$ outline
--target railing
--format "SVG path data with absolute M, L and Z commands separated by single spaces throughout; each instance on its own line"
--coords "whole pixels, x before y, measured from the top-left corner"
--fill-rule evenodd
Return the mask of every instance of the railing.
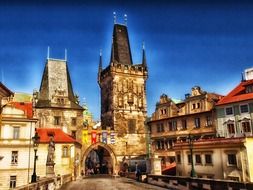
M 233 189 L 240 190 L 249 190 L 253 189 L 253 183 L 245 182 L 246 183 L 227 180 L 209 179 L 197 178 L 185 177 L 177 176 L 157 175 L 147 175 L 147 182 L 150 184 L 156 185 L 162 187 L 175 189 L 186 190 L 229 190 Z
M 52 190 L 59 189 L 62 185 L 71 181 L 72 181 L 72 177 L 71 174 L 67 174 L 67 175 L 53 177 L 51 178 L 43 178 L 39 179 L 36 183 L 33 183 L 26 185 L 15 188 L 15 190 Z

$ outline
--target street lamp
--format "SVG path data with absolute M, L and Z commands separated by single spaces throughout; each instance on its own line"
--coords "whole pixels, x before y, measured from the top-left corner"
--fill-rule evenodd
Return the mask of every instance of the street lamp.
M 37 151 L 39 144 L 40 138 L 37 131 L 36 130 L 35 135 L 36 136 L 32 137 L 33 142 L 34 154 L 35 152 L 34 159 L 34 168 L 32 177 L 31 182 L 33 183 L 37 181 L 36 170 L 36 165 L 37 155 Z
M 192 177 L 196 177 L 196 173 L 194 169 L 193 156 L 193 139 L 191 135 L 189 134 L 188 138 L 189 140 L 190 153 L 191 161 L 191 171 L 190 176 Z

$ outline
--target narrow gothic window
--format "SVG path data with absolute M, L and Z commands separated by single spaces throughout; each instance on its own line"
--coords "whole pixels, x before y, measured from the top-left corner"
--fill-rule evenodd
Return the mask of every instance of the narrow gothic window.
M 134 119 L 129 119 L 128 122 L 128 128 L 129 134 L 133 134 L 136 133 L 136 120 Z

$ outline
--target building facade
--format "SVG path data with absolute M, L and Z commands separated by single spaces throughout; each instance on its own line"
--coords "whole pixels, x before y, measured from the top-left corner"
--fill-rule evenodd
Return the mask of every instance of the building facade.
M 193 142 L 192 151 L 192 156 L 191 154 L 189 141 L 185 142 L 176 143 L 174 147 L 176 154 L 176 166 L 177 176 L 191 176 L 192 170 L 194 170 L 195 176 L 199 178 L 221 179 L 238 181 L 247 182 L 252 182 L 253 167 L 252 156 L 253 137 L 237 137 L 235 138 L 224 138 L 202 139 Z
M 98 75 L 98 81 L 101 91 L 101 124 L 102 130 L 108 131 L 108 134 L 115 133 L 115 144 L 109 145 L 116 157 L 117 165 L 125 160 L 130 160 L 138 158 L 144 158 L 146 154 L 146 132 L 144 124 L 147 117 L 146 92 L 146 81 L 148 77 L 148 73 L 145 54 L 145 50 L 143 47 L 143 59 L 141 64 L 133 64 L 128 34 L 128 30 L 126 25 L 115 23 L 113 31 L 113 39 L 111 53 L 111 58 L 107 67 L 103 69 L 102 66 L 102 57 L 100 54 L 100 61 Z
M 3 108 L 2 115 L 2 119 L 0 141 L 0 150 L 1 154 L 0 167 L 0 189 L 11 189 L 20 186 L 28 184 L 30 182 L 32 173 L 33 165 L 33 152 L 31 138 L 34 135 L 35 127 L 37 120 L 33 116 L 32 102 L 28 103 L 20 102 L 10 102 Z
M 214 107 L 215 103 L 219 100 L 221 96 L 213 93 L 208 93 L 203 91 L 200 87 L 196 86 L 191 89 L 191 94 L 186 94 L 183 101 L 178 100 L 174 100 L 170 98 L 165 94 L 161 95 L 159 102 L 157 102 L 155 111 L 152 115 L 152 117 L 148 124 L 150 128 L 152 148 L 154 156 L 161 158 L 162 164 L 162 169 L 170 168 L 172 163 L 174 166 L 175 158 L 175 153 L 174 146 L 176 142 L 186 142 L 190 134 L 194 139 L 210 138 L 216 136 L 216 120 Z

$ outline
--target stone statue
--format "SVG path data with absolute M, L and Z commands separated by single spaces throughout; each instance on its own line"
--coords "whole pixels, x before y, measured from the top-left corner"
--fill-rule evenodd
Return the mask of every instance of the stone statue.
M 47 165 L 54 165 L 54 160 L 53 160 L 55 149 L 55 144 L 53 140 L 53 136 L 50 136 L 50 140 L 48 148 L 47 163 Z

